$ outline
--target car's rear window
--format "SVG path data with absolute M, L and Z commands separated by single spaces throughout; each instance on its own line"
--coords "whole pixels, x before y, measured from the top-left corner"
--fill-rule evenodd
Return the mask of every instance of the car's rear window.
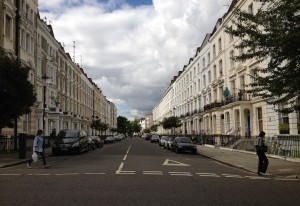
M 79 136 L 79 131 L 73 130 L 68 130 L 66 131 L 60 131 L 58 135 L 56 136 L 59 138 L 78 138 Z
M 187 138 L 181 138 L 183 139 L 178 139 L 178 142 L 181 143 L 191 143 L 191 140 Z

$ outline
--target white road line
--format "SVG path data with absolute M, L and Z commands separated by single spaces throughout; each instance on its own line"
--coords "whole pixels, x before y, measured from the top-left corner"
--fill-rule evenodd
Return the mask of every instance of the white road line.
M 189 172 L 169 172 L 170 175 L 179 176 L 194 176 Z
M 50 176 L 52 174 L 26 174 L 29 176 Z
M 197 175 L 205 177 L 220 177 L 220 176 L 214 173 L 196 173 Z
M 163 175 L 163 172 L 161 171 L 143 171 L 143 174 L 146 175 Z
M 105 175 L 107 173 L 85 173 L 83 174 L 90 175 Z
M 226 174 L 221 174 L 227 178 L 246 178 L 239 175 L 227 174 Z
M 74 175 L 79 175 L 79 173 L 63 173 L 59 174 L 53 174 L 57 176 L 61 176 Z
M 123 168 L 124 164 L 122 161 L 117 171 L 116 172 L 116 173 L 121 172 L 122 168 Z
M 123 159 L 123 161 L 125 161 L 127 157 L 127 154 L 126 154 Z
M 122 174 L 133 175 L 137 172 L 135 171 L 117 171 L 116 173 L 117 175 Z
M 0 176 L 21 176 L 23 174 L 0 174 Z
M 255 179 L 253 180 L 258 179 L 270 179 L 270 178 L 259 176 L 244 176 L 250 179 Z

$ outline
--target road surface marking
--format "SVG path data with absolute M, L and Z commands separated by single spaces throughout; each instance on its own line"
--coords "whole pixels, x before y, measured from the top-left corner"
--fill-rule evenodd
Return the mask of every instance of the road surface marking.
M 0 174 L 2 176 L 21 176 L 23 174 Z
M 143 171 L 143 174 L 148 175 L 163 175 L 163 172 L 161 171 Z
M 257 179 L 271 179 L 266 177 L 260 176 L 244 176 L 250 179 L 256 180 Z
M 79 173 L 62 173 L 58 174 L 53 174 L 57 176 L 61 176 L 74 175 L 79 175 Z
M 52 174 L 28 174 L 28 176 L 50 176 Z
M 220 177 L 220 176 L 214 173 L 196 173 L 197 175 L 205 177 Z
M 164 163 L 161 165 L 170 166 L 191 166 L 187 164 L 186 164 L 176 161 L 168 159 L 166 159 Z
M 123 159 L 123 161 L 125 161 L 127 157 L 127 154 L 126 154 Z
M 83 174 L 90 175 L 105 175 L 107 173 L 85 173 Z
M 169 172 L 170 175 L 179 176 L 194 176 L 189 172 Z
M 227 178 L 245 178 L 239 175 L 227 174 L 226 174 L 221 174 Z

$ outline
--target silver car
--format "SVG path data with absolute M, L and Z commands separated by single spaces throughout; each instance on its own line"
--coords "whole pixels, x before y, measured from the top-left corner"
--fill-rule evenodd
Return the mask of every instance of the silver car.
M 168 136 L 162 136 L 159 141 L 159 146 L 165 146 L 165 145 L 166 140 L 167 142 Z
M 171 149 L 171 145 L 175 138 L 176 137 L 168 137 L 168 138 L 165 143 L 164 148 L 170 150 Z

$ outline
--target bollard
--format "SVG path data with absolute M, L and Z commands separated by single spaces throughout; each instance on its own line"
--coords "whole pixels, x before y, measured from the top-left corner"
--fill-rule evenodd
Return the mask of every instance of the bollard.
M 20 133 L 19 136 L 19 159 L 26 159 L 26 134 L 24 133 Z

